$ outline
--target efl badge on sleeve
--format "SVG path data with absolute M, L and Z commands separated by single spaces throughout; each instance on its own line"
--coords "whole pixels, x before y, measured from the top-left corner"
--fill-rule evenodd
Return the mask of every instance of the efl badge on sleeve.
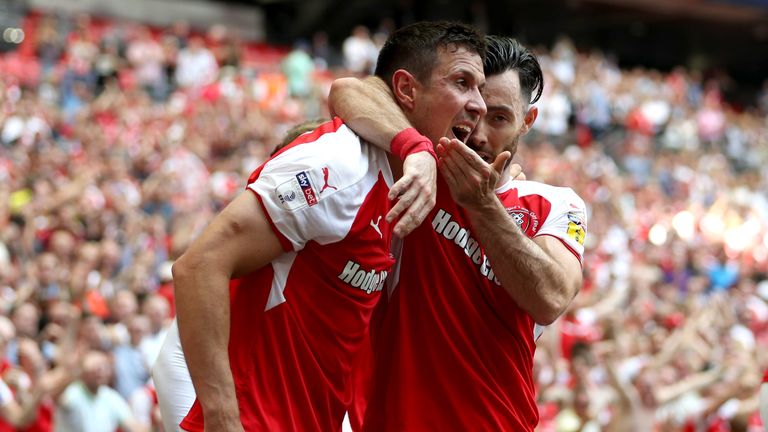
M 581 215 L 574 212 L 570 212 L 567 214 L 569 222 L 568 225 L 567 234 L 577 242 L 583 246 L 585 238 L 586 233 L 584 225 L 583 218 Z
M 307 206 L 308 204 L 298 180 L 295 177 L 281 184 L 275 189 L 275 193 L 277 200 L 283 208 L 290 211 Z

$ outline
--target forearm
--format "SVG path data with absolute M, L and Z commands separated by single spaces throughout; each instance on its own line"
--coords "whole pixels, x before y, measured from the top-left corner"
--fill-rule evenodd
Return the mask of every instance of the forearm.
M 632 393 L 633 391 L 624 383 L 619 378 L 616 369 L 616 365 L 613 360 L 610 360 L 605 362 L 605 369 L 607 373 L 609 383 L 616 393 L 619 404 L 625 407 L 631 407 L 636 399 L 637 401 L 637 395 Z
M 669 337 L 668 337 L 666 342 L 661 349 L 650 361 L 648 365 L 649 368 L 659 368 L 664 365 L 668 364 L 671 359 L 679 352 L 683 344 L 685 336 L 684 335 L 684 330 L 680 330 L 676 333 L 674 333 Z
M 191 378 L 197 395 L 207 419 L 209 413 L 229 412 L 233 418 L 239 418 L 234 382 L 229 362 L 228 349 L 230 318 L 230 310 L 228 286 L 229 278 L 226 273 L 212 266 L 204 259 L 196 260 L 192 258 L 187 261 L 182 257 L 173 268 L 178 323 L 180 338 Z
M 46 373 L 44 377 L 45 385 L 45 391 L 52 399 L 57 400 L 67 387 L 70 384 L 80 375 L 79 367 L 73 370 L 64 366 L 59 366 L 54 369 Z
M 400 131 L 412 127 L 402 111 L 395 101 L 389 88 L 384 81 L 377 77 L 370 77 L 362 80 L 355 78 L 347 78 L 337 79 L 332 85 L 329 97 L 329 103 L 331 111 L 341 118 L 348 126 L 367 141 L 390 153 L 390 145 L 392 140 Z
M 1 412 L 3 419 L 16 428 L 23 428 L 29 425 L 37 416 L 40 403 L 45 394 L 44 390 L 40 388 L 35 388 L 32 393 L 22 397 L 20 402 L 12 401 L 3 406 Z M 17 394 L 17 397 L 22 396 Z
M 665 404 L 675 399 L 688 392 L 697 390 L 711 385 L 718 380 L 723 370 L 716 369 L 712 369 L 707 371 L 698 373 L 688 377 L 679 382 L 657 389 L 656 398 L 659 404 Z
M 475 209 L 468 209 L 468 214 L 475 234 L 485 250 L 496 276 L 504 288 L 520 307 L 530 314 L 534 321 L 542 325 L 550 325 L 566 308 L 578 290 L 568 279 L 560 264 L 524 233 L 515 223 L 498 200 L 494 199 Z

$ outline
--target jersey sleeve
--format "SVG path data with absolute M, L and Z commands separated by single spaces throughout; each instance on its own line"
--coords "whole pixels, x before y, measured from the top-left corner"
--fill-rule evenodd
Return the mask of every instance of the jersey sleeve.
M 287 148 L 262 166 L 251 178 L 247 188 L 256 194 L 277 235 L 286 251 L 299 251 L 310 241 L 326 244 L 341 240 L 347 235 L 367 194 L 379 178 L 379 174 L 387 156 L 381 151 L 361 142 L 359 138 L 343 125 L 339 129 L 319 136 L 315 141 L 304 143 Z
M 561 190 L 562 195 L 555 202 L 552 211 L 543 224 L 535 236 L 549 235 L 557 238 L 562 241 L 569 250 L 582 262 L 584 251 L 584 243 L 587 232 L 587 212 L 585 203 L 574 191 L 568 188 L 565 188 Z

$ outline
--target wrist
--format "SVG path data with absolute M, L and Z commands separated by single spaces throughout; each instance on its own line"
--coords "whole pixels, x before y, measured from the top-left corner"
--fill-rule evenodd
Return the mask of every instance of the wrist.
M 232 412 L 225 412 L 220 410 L 210 411 L 203 410 L 203 416 L 206 430 L 210 429 L 223 430 L 239 430 L 242 426 L 241 420 L 238 411 Z
M 391 141 L 391 152 L 402 160 L 411 154 L 422 152 L 428 152 L 437 162 L 437 156 L 434 149 L 434 144 L 428 138 L 421 134 L 414 128 L 408 128 L 399 132 Z
M 470 216 L 477 216 L 486 219 L 497 213 L 501 216 L 503 214 L 506 218 L 507 212 L 499 200 L 495 195 L 482 198 L 469 204 L 463 206 Z
M 237 399 L 234 394 L 230 396 L 230 395 L 215 397 L 199 398 L 201 408 L 206 417 L 209 415 L 219 417 L 226 417 L 230 415 L 237 417 L 239 417 L 239 408 Z
M 207 404 L 201 403 L 202 412 L 206 422 L 210 421 L 214 421 L 222 423 L 231 422 L 240 422 L 239 408 L 237 402 L 232 403 L 223 403 Z

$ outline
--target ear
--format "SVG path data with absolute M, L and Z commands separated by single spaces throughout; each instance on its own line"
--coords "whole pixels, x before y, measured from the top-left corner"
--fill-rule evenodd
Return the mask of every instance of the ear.
M 404 69 L 397 69 L 392 76 L 392 86 L 395 99 L 402 108 L 407 111 L 413 110 L 415 103 L 415 98 L 417 83 L 417 81 L 413 75 Z
M 528 133 L 533 125 L 538 115 L 538 108 L 535 106 L 531 106 L 526 113 L 524 119 L 524 123 L 521 129 L 520 135 L 524 135 Z

